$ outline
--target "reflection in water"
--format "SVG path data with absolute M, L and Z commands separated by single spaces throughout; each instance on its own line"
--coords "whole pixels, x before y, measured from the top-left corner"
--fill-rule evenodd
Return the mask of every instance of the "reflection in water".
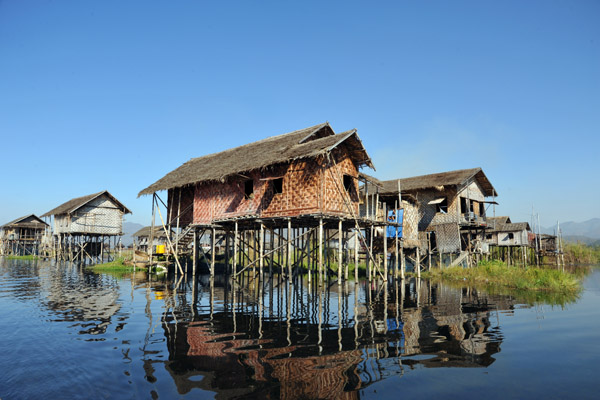
M 474 290 L 454 289 L 438 284 L 434 285 L 415 279 L 403 283 L 396 281 L 387 284 L 347 283 L 340 287 L 334 284 L 324 290 L 272 280 L 251 282 L 243 287 L 235 279 L 212 283 L 205 277 L 196 282 L 173 287 L 171 307 L 166 308 L 162 320 L 170 358 L 166 365 L 180 393 L 185 394 L 195 388 L 214 391 L 224 398 L 264 395 L 268 397 L 297 398 L 355 398 L 359 390 L 392 374 L 401 374 L 418 367 L 484 367 L 494 362 L 494 354 L 499 352 L 502 337 L 498 323 L 498 310 L 511 310 L 515 304 L 510 298 L 485 295 Z M 193 291 L 191 303 L 186 302 L 188 291 Z
M 8 359 L 20 365 L 0 378 L 1 398 L 66 397 L 113 397 L 133 389 L 142 398 L 173 397 L 179 395 L 215 394 L 216 398 L 357 398 L 369 392 L 364 389 L 393 376 L 402 379 L 416 372 L 439 368 L 480 368 L 494 365 L 504 339 L 499 319 L 523 307 L 521 298 L 413 279 L 402 281 L 329 284 L 324 289 L 299 278 L 293 284 L 276 278 L 261 280 L 246 276 L 239 280 L 217 276 L 213 281 L 208 276 L 155 279 L 142 273 L 126 277 L 92 273 L 76 265 L 0 259 L 0 299 L 11 306 L 3 308 L 5 341 Z M 52 366 L 46 372 L 32 367 L 45 363 Z M 38 372 L 37 385 L 30 384 L 32 371 Z

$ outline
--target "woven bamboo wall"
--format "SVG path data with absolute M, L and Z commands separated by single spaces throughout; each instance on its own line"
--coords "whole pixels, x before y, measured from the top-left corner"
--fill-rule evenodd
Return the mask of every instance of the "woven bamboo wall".
M 118 235 L 122 234 L 122 223 L 123 211 L 106 195 L 102 195 L 91 201 L 70 215 L 65 214 L 61 215 L 56 215 L 54 219 L 54 232 L 57 234 L 64 233 L 79 234 Z
M 436 235 L 436 239 L 438 250 L 444 253 L 450 253 L 459 252 L 461 248 L 459 226 L 455 223 L 447 223 L 445 224 L 439 224 L 434 227 L 434 231 Z
M 246 216 L 280 217 L 295 216 L 320 212 L 341 214 L 347 216 L 351 215 L 342 197 L 342 192 L 346 196 L 343 184 L 343 174 L 354 177 L 349 197 L 355 214 L 358 210 L 358 187 L 357 182 L 358 170 L 346 153 L 339 153 L 337 162 L 331 165 L 323 158 L 300 160 L 260 171 L 252 171 L 244 175 L 253 180 L 253 194 L 249 197 L 244 194 L 245 179 L 241 177 L 232 178 L 223 183 L 213 183 L 197 184 L 195 190 L 193 213 L 193 223 L 198 224 L 208 224 L 215 220 Z M 283 177 L 283 189 L 281 193 L 274 193 L 273 179 Z

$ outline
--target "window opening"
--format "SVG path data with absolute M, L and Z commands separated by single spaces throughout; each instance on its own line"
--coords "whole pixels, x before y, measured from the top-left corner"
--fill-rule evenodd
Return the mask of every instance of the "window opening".
M 254 187 L 253 180 L 246 180 L 244 184 L 244 191 L 246 198 L 249 198 L 253 196 Z
M 354 185 L 353 181 L 353 177 L 349 175 L 344 175 L 343 178 L 343 183 L 345 190 L 350 194 Z
M 467 199 L 463 197 L 460 197 L 460 204 L 461 214 L 466 214 L 467 212 Z
M 279 194 L 283 192 L 283 178 L 278 178 L 272 180 L 274 194 Z
M 448 202 L 447 198 L 444 198 L 444 200 L 436 205 L 436 213 L 442 213 L 447 214 L 448 212 Z

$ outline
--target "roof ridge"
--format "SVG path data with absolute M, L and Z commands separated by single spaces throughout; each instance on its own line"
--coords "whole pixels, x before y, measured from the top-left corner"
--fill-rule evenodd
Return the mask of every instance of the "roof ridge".
M 224 154 L 238 150 L 241 148 L 251 145 L 259 144 L 263 144 L 273 140 L 297 133 L 301 131 L 311 130 L 310 134 L 312 134 L 326 126 L 330 126 L 328 122 L 323 123 L 308 127 L 285 133 L 267 137 L 262 139 L 234 147 L 204 155 L 199 157 L 195 157 L 190 159 L 185 163 L 217 155 Z

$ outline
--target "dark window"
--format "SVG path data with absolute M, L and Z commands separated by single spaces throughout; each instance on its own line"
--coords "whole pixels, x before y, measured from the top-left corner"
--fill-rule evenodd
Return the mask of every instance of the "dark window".
M 514 240 L 514 233 L 510 232 L 512 233 L 508 233 L 508 239 L 512 240 L 513 238 Z
M 283 178 L 279 178 L 272 180 L 273 186 L 273 190 L 274 194 L 279 194 L 283 192 Z
M 443 213 L 447 214 L 448 212 L 448 203 L 447 198 L 444 198 L 444 200 L 436 205 L 436 212 L 439 213 Z
M 344 175 L 343 178 L 343 183 L 345 190 L 349 193 L 351 193 L 354 186 L 354 180 L 352 176 L 348 175 Z
M 490 240 L 491 239 L 493 238 L 493 235 L 491 234 L 486 234 L 486 239 Z
M 466 214 L 468 210 L 467 209 L 467 199 L 461 196 L 460 201 L 461 214 Z
M 252 196 L 253 194 L 254 187 L 253 182 L 253 180 L 246 180 L 244 186 L 244 192 L 246 197 L 248 198 Z

